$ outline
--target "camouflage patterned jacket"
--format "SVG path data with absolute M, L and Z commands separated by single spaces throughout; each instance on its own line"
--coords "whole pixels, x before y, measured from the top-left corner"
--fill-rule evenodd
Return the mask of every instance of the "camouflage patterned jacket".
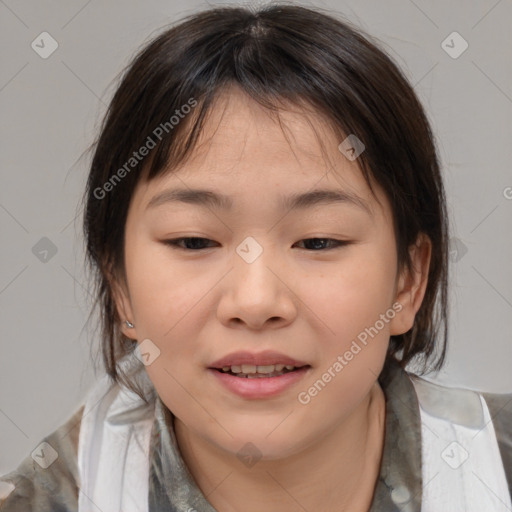
M 173 511 L 180 512 L 216 512 L 193 479 L 180 455 L 173 428 L 173 416 L 149 385 L 148 389 L 152 399 L 147 404 L 130 392 L 130 400 L 118 401 L 125 389 L 104 380 L 68 421 L 42 440 L 41 453 L 26 457 L 15 470 L 0 478 L 0 512 L 79 512 L 91 510 L 110 512 L 143 510 L 147 512 Z M 462 511 L 483 512 L 511 510 L 512 478 L 512 394 L 491 394 L 439 386 L 405 371 L 395 363 L 389 363 L 378 379 L 386 397 L 386 426 L 384 447 L 379 478 L 377 482 L 370 512 L 449 512 Z M 124 463 L 113 464 L 112 457 L 98 456 L 98 467 L 82 461 L 93 451 L 80 428 L 103 410 L 101 438 L 108 440 L 108 428 L 125 434 Z M 133 471 L 137 444 L 143 448 L 137 452 L 148 460 L 144 479 Z M 103 497 L 93 482 L 103 488 Z M 89 437 L 97 443 L 97 432 Z M 79 456 L 80 449 L 87 455 Z

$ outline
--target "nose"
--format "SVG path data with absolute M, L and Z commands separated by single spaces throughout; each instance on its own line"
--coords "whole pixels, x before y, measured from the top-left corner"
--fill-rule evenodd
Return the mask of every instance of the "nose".
M 218 305 L 217 314 L 220 322 L 229 327 L 244 326 L 252 330 L 259 330 L 266 327 L 280 328 L 292 323 L 297 314 L 297 307 L 298 299 L 293 290 L 293 281 L 289 273 L 285 271 L 285 265 L 279 262 L 271 251 L 264 249 L 255 259 L 245 258 L 243 252 L 234 254 L 233 261 L 233 267 L 222 282 L 222 294 Z

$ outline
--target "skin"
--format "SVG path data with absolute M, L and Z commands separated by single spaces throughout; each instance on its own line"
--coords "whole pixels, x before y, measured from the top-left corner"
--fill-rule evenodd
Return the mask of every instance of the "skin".
M 203 493 L 216 509 L 222 512 L 237 512 L 314 510 L 320 512 L 369 510 L 380 469 L 385 427 L 385 398 L 377 379 L 384 363 L 390 335 L 404 333 L 411 328 L 425 292 L 431 251 L 430 239 L 422 235 L 410 250 L 415 271 L 397 270 L 397 257 L 390 204 L 381 189 L 377 187 L 378 203 L 372 195 L 355 161 L 350 161 L 336 148 L 341 141 L 321 118 L 299 112 L 280 111 L 284 130 L 264 109 L 235 88 L 218 98 L 191 158 L 167 175 L 138 185 L 130 204 L 125 231 L 125 260 L 127 281 L 114 284 L 120 318 L 131 320 L 135 328 L 123 327 L 125 335 L 139 341 L 149 338 L 162 352 L 146 369 L 161 399 L 175 416 L 175 431 L 182 456 Z M 245 399 L 229 392 L 205 369 L 215 360 L 241 348 L 254 352 L 273 349 L 312 365 L 306 377 L 279 395 L 268 399 Z M 349 347 L 357 335 L 372 325 L 398 301 L 403 309 L 306 405 L 297 400 L 298 393 L 308 390 Z M 367 201 L 373 215 L 349 203 L 323 204 L 302 210 L 286 211 L 279 209 L 278 196 L 320 188 L 349 191 Z M 207 188 L 233 197 L 233 211 L 182 203 L 168 203 L 146 210 L 149 200 L 167 188 Z M 264 251 L 253 263 L 247 263 L 235 250 L 248 235 L 256 239 Z M 261 452 L 261 459 L 251 468 L 242 463 L 236 454 L 249 441 Z M 180 237 L 202 237 L 204 249 L 173 248 L 163 241 Z M 347 240 L 351 243 L 341 246 L 303 241 L 312 238 Z M 327 163 L 318 140 L 323 142 L 331 158 Z

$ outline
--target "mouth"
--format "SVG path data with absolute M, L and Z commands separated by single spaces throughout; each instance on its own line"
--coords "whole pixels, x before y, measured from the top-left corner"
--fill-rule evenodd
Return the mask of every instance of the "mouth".
M 237 365 L 225 366 L 221 368 L 210 368 L 221 373 L 231 375 L 239 378 L 256 379 L 278 377 L 298 370 L 310 368 L 310 365 L 297 366 L 280 364 L 270 365 L 256 365 L 245 364 L 241 365 Z
M 224 366 L 220 368 L 207 368 L 213 378 L 212 384 L 219 384 L 231 393 L 248 400 L 265 399 L 275 398 L 283 394 L 286 390 L 291 389 L 304 379 L 310 374 L 312 368 L 311 365 L 296 366 L 280 364 L 259 366 L 247 364 L 238 365 Z

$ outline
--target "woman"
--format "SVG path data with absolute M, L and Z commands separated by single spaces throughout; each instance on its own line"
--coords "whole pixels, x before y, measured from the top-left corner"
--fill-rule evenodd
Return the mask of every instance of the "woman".
M 423 369 L 440 369 L 445 355 L 448 277 L 446 204 L 431 127 L 413 90 L 392 60 L 360 31 L 322 12 L 295 6 L 273 5 L 255 12 L 239 7 L 206 10 L 165 31 L 139 53 L 127 70 L 112 101 L 96 145 L 85 196 L 85 235 L 101 308 L 106 376 L 92 389 L 83 406 L 14 471 L 2 478 L 10 488 L 0 510 L 101 510 L 260 511 L 294 510 L 337 511 L 496 510 L 510 506 L 512 397 L 440 387 L 404 370 L 409 363 L 423 363 Z

